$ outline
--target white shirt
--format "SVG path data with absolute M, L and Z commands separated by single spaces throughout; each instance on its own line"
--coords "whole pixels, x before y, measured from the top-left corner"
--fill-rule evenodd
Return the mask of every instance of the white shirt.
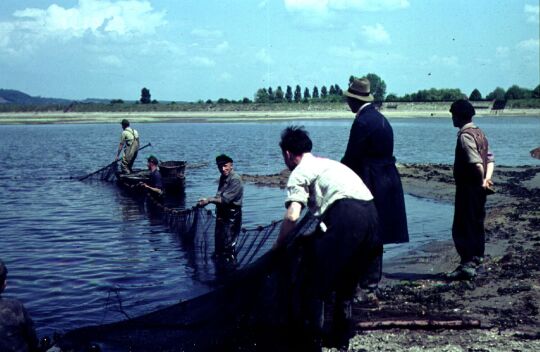
M 373 199 L 372 194 L 357 174 L 346 166 L 336 161 L 325 158 L 316 157 L 310 153 L 305 153 L 301 161 L 291 173 L 287 185 L 287 194 L 286 205 L 293 201 L 309 207 L 312 213 L 316 216 L 322 215 L 331 204 L 337 200 L 342 199 L 355 199 L 368 201 Z
M 127 142 L 125 143 L 129 146 L 132 142 L 134 138 L 135 139 L 139 138 L 138 132 L 130 127 L 126 127 L 128 128 L 124 129 L 121 135 L 120 143 L 122 143 Z

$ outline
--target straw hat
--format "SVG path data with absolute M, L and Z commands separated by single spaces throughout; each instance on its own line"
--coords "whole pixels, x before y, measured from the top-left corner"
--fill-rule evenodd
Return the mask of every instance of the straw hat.
M 370 102 L 374 100 L 374 98 L 370 90 L 370 83 L 368 79 L 364 77 L 359 79 L 355 78 L 349 85 L 348 90 L 343 92 L 343 95 L 352 98 L 366 102 Z

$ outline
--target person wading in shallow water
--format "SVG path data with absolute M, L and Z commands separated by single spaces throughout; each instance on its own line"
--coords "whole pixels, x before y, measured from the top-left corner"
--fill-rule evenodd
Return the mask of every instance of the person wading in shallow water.
M 452 229 L 452 235 L 456 249 L 461 259 L 460 264 L 453 272 L 446 274 L 447 278 L 455 280 L 464 279 L 470 279 L 476 276 L 476 268 L 483 262 L 485 247 L 485 231 L 484 227 L 486 195 L 494 192 L 491 188 L 493 184 L 491 180 L 494 168 L 494 156 L 489 150 L 488 141 L 483 131 L 472 123 L 472 118 L 475 114 L 475 110 L 469 101 L 461 99 L 454 102 L 451 106 L 450 110 L 454 127 L 459 128 L 455 150 L 454 175 L 456 187 L 454 215 Z
M 395 243 L 403 243 L 409 241 L 403 189 L 399 173 L 395 165 L 396 160 L 393 155 L 394 143 L 393 130 L 389 122 L 371 103 L 375 99 L 370 91 L 370 81 L 366 78 L 354 79 L 350 84 L 348 90 L 343 92 L 350 109 L 356 116 L 351 128 L 347 147 L 341 162 L 351 168 L 362 179 L 373 195 L 379 218 L 379 236 L 384 244 Z M 357 299 L 361 301 L 376 304 L 378 303 L 377 295 L 379 282 L 382 276 L 382 250 L 380 256 L 361 281 Z
M 233 159 L 223 153 L 216 157 L 216 164 L 221 175 L 216 196 L 205 198 L 201 198 L 196 205 L 203 207 L 211 203 L 216 205 L 215 247 L 214 257 L 222 262 L 226 262 L 230 264 L 234 264 L 236 260 L 236 244 L 237 238 L 241 229 L 242 219 L 243 184 L 240 176 L 234 172 Z
M 4 352 L 38 351 L 38 342 L 32 321 L 28 313 L 21 302 L 15 299 L 6 299 L 1 296 L 7 285 L 7 276 L 8 270 L 4 263 L 0 259 L 0 351 Z
M 282 132 L 280 145 L 285 164 L 291 172 L 287 184 L 286 213 L 276 242 L 273 249 L 278 250 L 284 247 L 300 216 L 302 208 L 307 207 L 321 221 L 314 234 L 302 238 L 302 256 L 298 272 L 303 273 L 295 281 L 300 296 L 292 305 L 296 308 L 292 318 L 292 347 L 297 346 L 297 351 L 320 351 L 324 316 L 324 301 L 335 291 L 335 299 L 333 321 L 329 342 L 333 347 L 348 348 L 349 340 L 354 334 L 351 305 L 359 278 L 377 257 L 382 249 L 382 244 L 378 236 L 377 214 L 372 195 L 359 177 L 345 165 L 333 160 L 316 157 L 311 153 L 312 142 L 304 128 L 292 126 Z
M 132 172 L 132 167 L 134 163 L 138 153 L 139 145 L 139 136 L 138 132 L 134 129 L 130 127 L 130 123 L 127 119 L 123 119 L 121 123 L 123 131 L 121 135 L 120 141 L 117 152 L 116 156 L 115 161 L 119 159 L 122 150 L 125 150 L 121 159 L 121 173 L 128 174 Z

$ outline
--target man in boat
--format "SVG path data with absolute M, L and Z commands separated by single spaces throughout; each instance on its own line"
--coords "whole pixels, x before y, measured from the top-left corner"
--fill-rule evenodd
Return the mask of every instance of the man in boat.
M 214 255 L 218 258 L 230 263 L 234 263 L 236 259 L 236 242 L 241 229 L 242 219 L 243 183 L 240 176 L 234 172 L 233 159 L 225 154 L 221 154 L 216 157 L 216 165 L 221 175 L 219 181 L 218 190 L 214 197 L 203 198 L 198 201 L 197 205 L 203 207 L 211 203 L 216 205 L 215 249 Z
M 25 308 L 21 302 L 15 299 L 8 299 L 1 296 L 7 285 L 7 276 L 8 270 L 2 260 L 0 260 L 0 351 L 38 351 L 38 342 L 34 328 L 33 322 Z
M 292 319 L 293 326 L 297 328 L 299 349 L 305 351 L 320 351 L 321 346 L 324 300 L 335 291 L 335 301 L 330 341 L 334 347 L 347 348 L 350 338 L 354 333 L 351 314 L 351 305 L 360 277 L 380 254 L 382 243 L 378 236 L 377 212 L 373 200 L 373 196 L 360 177 L 345 165 L 333 160 L 317 157 L 311 154 L 312 142 L 307 132 L 302 127 L 290 126 L 282 132 L 280 145 L 285 164 L 292 171 L 287 182 L 286 212 L 274 250 L 284 247 L 291 239 L 291 235 L 304 207 L 308 207 L 311 212 L 321 220 L 314 234 L 302 238 L 303 255 L 299 272 L 306 273 L 297 279 L 300 294 L 298 312 Z
M 124 152 L 121 159 L 121 173 L 128 174 L 132 172 L 132 167 L 134 163 L 138 153 L 139 145 L 139 136 L 138 132 L 134 129 L 130 127 L 130 123 L 127 119 L 123 119 L 121 123 L 123 131 L 121 137 L 116 156 L 115 161 L 118 160 L 123 149 Z
M 147 159 L 147 167 L 150 172 L 150 175 L 148 183 L 141 182 L 141 186 L 154 193 L 159 196 L 163 196 L 163 183 L 161 174 L 158 167 L 159 163 L 158 159 L 154 155 L 150 155 Z
M 350 109 L 356 116 L 351 128 L 347 147 L 341 162 L 353 170 L 363 181 L 373 195 L 379 218 L 379 236 L 384 244 L 409 242 L 409 238 L 405 208 L 404 195 L 400 176 L 395 164 L 396 160 L 393 155 L 394 143 L 393 130 L 389 122 L 371 102 L 375 99 L 371 93 L 370 81 L 366 78 L 355 79 L 350 84 L 348 90 L 343 92 Z M 378 304 L 378 286 L 382 276 L 382 265 L 383 259 L 381 250 L 381 255 L 361 281 L 357 299 L 366 303 Z
M 485 231 L 484 227 L 486 195 L 494 192 L 491 188 L 493 184 L 491 180 L 494 168 L 494 158 L 489 149 L 488 141 L 483 131 L 472 122 L 472 118 L 475 114 L 475 109 L 469 101 L 460 98 L 452 104 L 450 110 L 454 127 L 459 128 L 455 150 L 454 175 L 456 187 L 454 215 L 452 229 L 452 235 L 456 249 L 460 257 L 460 265 L 452 272 L 447 274 L 447 278 L 453 280 L 470 279 L 476 277 L 476 268 L 483 262 L 485 247 Z

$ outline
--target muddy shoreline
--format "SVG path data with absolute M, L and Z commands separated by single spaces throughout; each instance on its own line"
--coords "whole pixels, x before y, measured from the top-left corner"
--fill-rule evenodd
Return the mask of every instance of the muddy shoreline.
M 480 326 L 461 326 L 450 328 L 417 327 L 407 328 L 379 328 L 371 330 L 359 326 L 357 335 L 351 341 L 350 351 L 540 351 L 540 166 L 506 167 L 497 166 L 493 177 L 497 193 L 488 197 L 486 224 L 486 260 L 474 281 L 446 282 L 440 274 L 453 270 L 460 260 L 451 241 L 451 229 L 448 229 L 448 240 L 435 242 L 416 249 L 402 256 L 385 262 L 380 303 L 377 308 L 355 305 L 355 317 L 358 322 L 406 320 L 443 321 L 478 321 Z M 454 188 L 451 166 L 438 164 L 408 164 L 399 166 L 405 192 L 411 195 L 453 204 Z M 289 173 L 285 171 L 275 175 L 243 175 L 244 181 L 271 187 L 284 187 Z

